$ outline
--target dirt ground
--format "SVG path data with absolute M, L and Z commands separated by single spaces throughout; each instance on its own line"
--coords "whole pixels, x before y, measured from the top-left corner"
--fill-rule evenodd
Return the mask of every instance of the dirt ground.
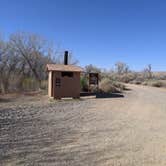
M 22 96 L 10 99 L 0 99 L 0 166 L 7 166 L 23 165 L 30 166 L 43 166 L 47 165 L 52 166 L 108 166 L 166 166 L 166 89 L 161 89 L 157 88 L 133 85 L 128 85 L 131 90 L 124 92 L 124 97 L 116 98 L 97 98 L 63 101 L 59 102 L 47 100 L 47 96 L 29 97 Z

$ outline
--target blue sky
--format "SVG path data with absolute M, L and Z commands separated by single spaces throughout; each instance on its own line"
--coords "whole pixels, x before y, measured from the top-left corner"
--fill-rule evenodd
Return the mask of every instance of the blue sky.
M 142 70 L 147 64 L 152 64 L 153 70 L 159 71 L 166 70 L 166 0 L 0 0 L 0 33 L 7 37 L 12 33 L 18 31 L 32 32 L 40 35 L 53 42 L 57 45 L 64 49 L 67 49 L 73 52 L 74 57 L 79 60 L 80 65 L 84 66 L 88 64 L 93 64 L 103 68 L 111 69 L 117 61 L 122 61 L 127 63 L 133 70 Z

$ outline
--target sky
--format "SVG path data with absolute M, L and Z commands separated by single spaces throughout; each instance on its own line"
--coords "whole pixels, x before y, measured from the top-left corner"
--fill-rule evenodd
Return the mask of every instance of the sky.
M 7 38 L 12 33 L 20 31 L 26 32 L 35 33 L 55 43 L 58 48 L 71 51 L 74 57 L 79 61 L 79 65 L 84 66 L 89 64 L 93 64 L 99 67 L 108 69 L 113 68 L 115 63 L 120 61 L 128 64 L 132 70 L 143 70 L 148 64 L 152 64 L 152 69 L 156 71 L 166 71 L 166 0 L 0 0 L 0 33 Z

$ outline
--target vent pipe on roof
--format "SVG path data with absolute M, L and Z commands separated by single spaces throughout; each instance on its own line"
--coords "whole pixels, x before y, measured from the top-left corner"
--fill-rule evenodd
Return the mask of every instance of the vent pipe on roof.
M 64 56 L 64 65 L 68 65 L 68 51 L 65 51 Z

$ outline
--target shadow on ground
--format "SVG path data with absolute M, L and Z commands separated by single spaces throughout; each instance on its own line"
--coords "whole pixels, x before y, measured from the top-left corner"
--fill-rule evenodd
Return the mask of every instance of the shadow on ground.
M 96 96 L 96 98 L 119 98 L 124 97 L 124 95 L 119 93 L 110 93 L 112 94 L 108 93 L 97 93 Z
M 121 93 L 95 93 L 87 92 L 83 92 L 81 93 L 80 94 L 81 97 L 92 96 L 96 96 L 96 98 L 120 98 L 125 96 Z
M 7 103 L 13 101 L 11 99 L 7 98 L 0 98 L 0 103 Z

